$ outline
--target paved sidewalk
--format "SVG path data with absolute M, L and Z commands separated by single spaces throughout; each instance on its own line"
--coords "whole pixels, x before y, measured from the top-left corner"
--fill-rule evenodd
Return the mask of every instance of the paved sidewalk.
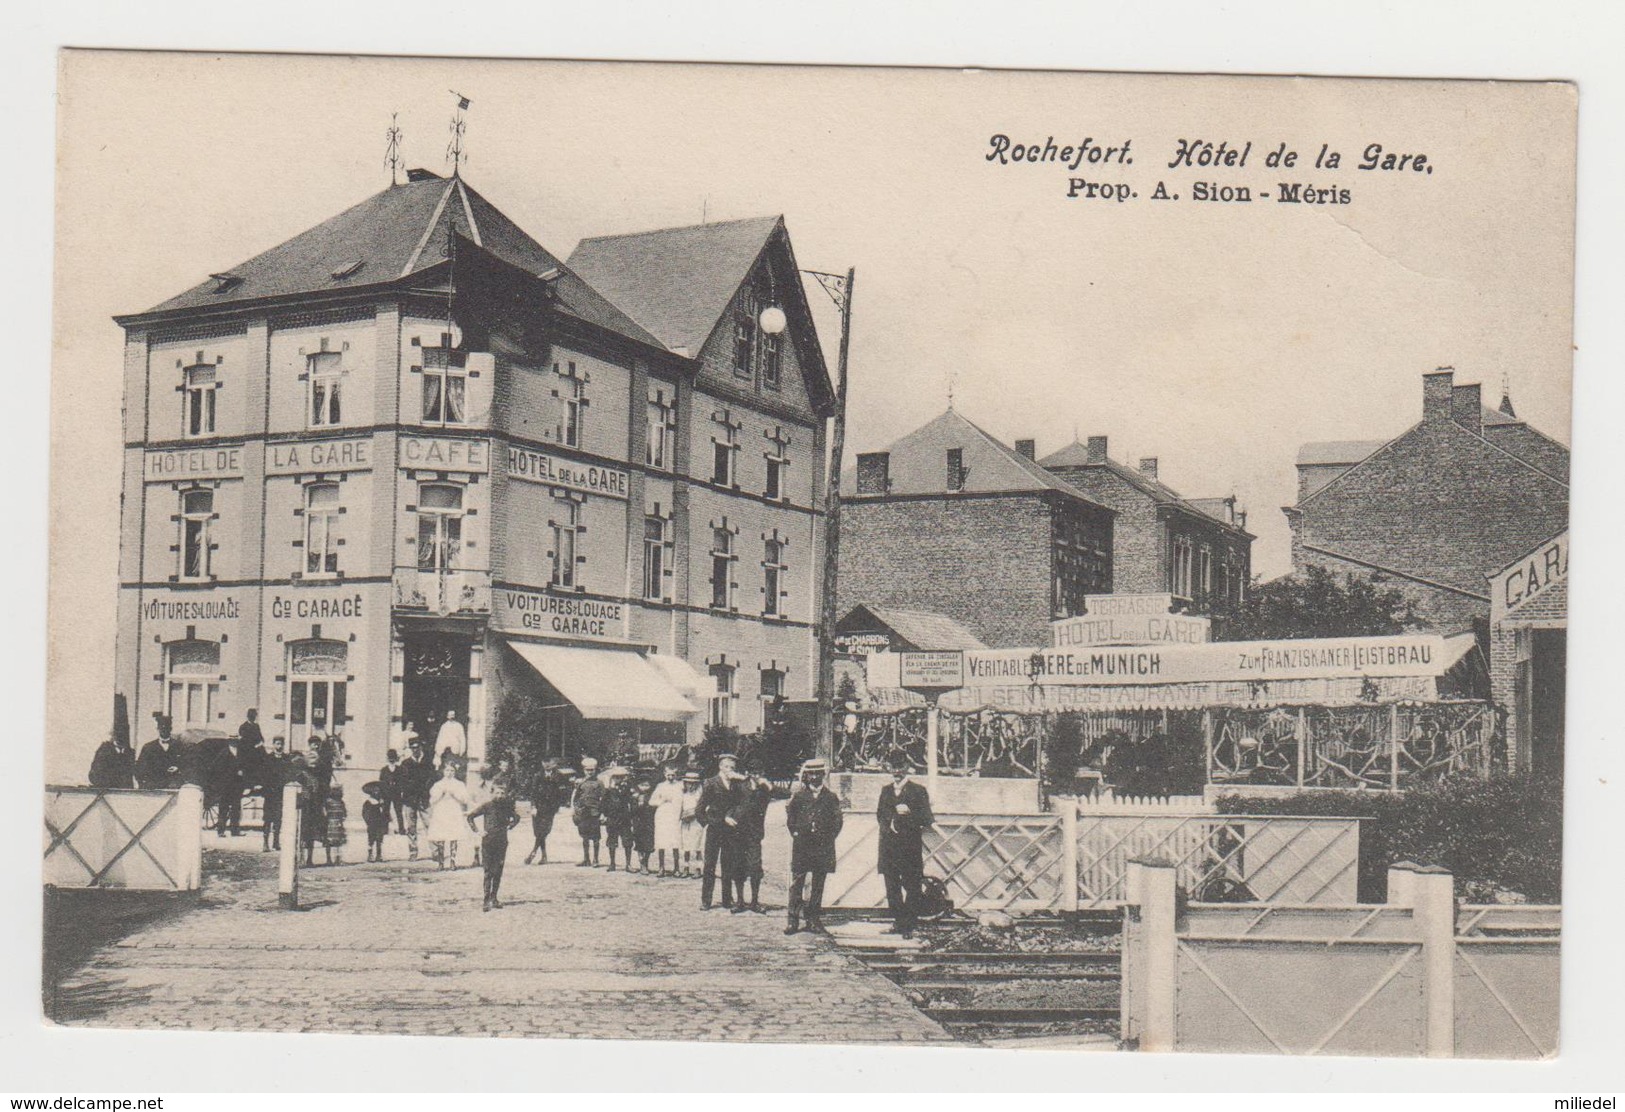
M 390 838 L 390 862 L 313 868 L 302 873 L 302 912 L 276 910 L 275 854 L 258 854 L 259 837 L 209 841 L 203 893 L 195 909 L 100 948 L 61 984 L 62 1022 L 95 1026 L 251 1030 L 797 1042 L 946 1042 L 952 1039 L 888 981 L 838 952 L 828 938 L 783 934 L 783 876 L 773 875 L 763 894 L 773 913 L 736 915 L 699 909 L 699 882 L 574 868 L 580 845 L 562 814 L 549 845 L 556 864 L 526 867 L 528 822 L 515 831 L 503 887 L 504 909 L 482 914 L 480 870 L 435 871 L 432 862 L 404 862 L 404 839 Z M 774 836 L 767 857 L 782 860 L 784 848 Z M 365 844 L 352 841 L 346 855 L 364 858 Z

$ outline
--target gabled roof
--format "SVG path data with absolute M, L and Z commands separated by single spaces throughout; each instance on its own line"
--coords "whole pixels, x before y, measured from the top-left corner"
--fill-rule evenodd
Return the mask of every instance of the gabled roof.
M 415 171 L 410 181 L 387 188 L 347 210 L 254 257 L 224 271 L 140 315 L 150 315 L 392 283 L 418 275 L 446 261 L 454 234 L 533 276 L 559 270 L 554 287 L 560 307 L 575 316 L 656 348 L 664 346 L 585 282 L 464 181 Z
M 1076 441 L 1043 458 L 1037 466 L 1049 469 L 1067 469 L 1098 468 L 1107 471 L 1143 493 L 1160 505 L 1171 505 L 1234 529 L 1240 528 L 1220 515 L 1201 506 L 1198 502 L 1222 503 L 1225 499 L 1188 500 L 1159 480 L 1108 457 L 1103 461 L 1090 461 L 1086 444 Z
M 964 626 L 953 618 L 933 612 L 882 607 L 864 602 L 842 619 L 841 626 L 849 626 L 856 622 L 863 623 L 863 611 L 920 651 L 949 650 L 979 650 L 989 647 Z
M 963 493 L 1053 491 L 1098 506 L 1088 495 L 1006 445 L 951 408 L 938 417 L 888 446 L 890 490 L 897 494 L 947 494 L 946 451 L 959 448 L 966 473 Z
M 782 217 L 771 216 L 581 240 L 570 256 L 567 265 L 659 339 L 662 345 L 696 358 L 770 238 L 782 225 Z

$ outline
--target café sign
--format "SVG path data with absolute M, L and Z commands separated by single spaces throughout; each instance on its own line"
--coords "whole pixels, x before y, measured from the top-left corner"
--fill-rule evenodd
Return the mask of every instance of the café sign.
M 145 477 L 147 482 L 213 478 L 241 478 L 243 474 L 243 448 L 239 445 L 230 445 L 166 450 L 147 451 L 145 459 Z
M 483 473 L 489 471 L 489 442 L 482 440 L 404 436 L 399 443 L 399 465 L 406 468 Z
M 493 626 L 508 632 L 556 635 L 563 637 L 609 640 L 618 639 L 622 633 L 626 608 L 624 603 L 514 589 L 500 589 L 493 592 Z
M 556 457 L 530 449 L 509 446 L 507 450 L 507 467 L 509 476 L 526 481 L 626 500 L 631 496 L 629 474 L 623 470 Z

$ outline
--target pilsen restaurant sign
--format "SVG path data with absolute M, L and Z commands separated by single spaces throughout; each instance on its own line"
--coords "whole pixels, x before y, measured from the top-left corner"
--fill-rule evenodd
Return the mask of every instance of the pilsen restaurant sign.
M 1168 646 L 983 650 L 964 652 L 964 686 L 985 687 L 1018 683 L 1047 686 L 1244 682 L 1351 677 L 1435 677 L 1447 667 L 1444 639 L 1434 635 L 1317 639 Z M 900 687 L 896 654 L 877 654 L 868 658 L 870 687 Z
M 527 481 L 625 500 L 630 497 L 629 475 L 625 471 L 556 457 L 532 450 L 511 446 L 507 450 L 507 467 L 509 476 Z

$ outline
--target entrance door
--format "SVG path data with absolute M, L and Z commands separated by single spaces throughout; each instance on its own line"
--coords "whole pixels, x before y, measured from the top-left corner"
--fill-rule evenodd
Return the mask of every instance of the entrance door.
M 412 638 L 406 641 L 402 708 L 403 722 L 413 723 L 418 735 L 431 745 L 449 709 L 454 710 L 466 729 L 468 717 L 471 652 L 471 640 L 463 637 L 437 635 Z
M 1530 729 L 1532 766 L 1536 773 L 1561 773 L 1564 757 L 1566 675 L 1566 630 L 1534 630 L 1530 670 Z

